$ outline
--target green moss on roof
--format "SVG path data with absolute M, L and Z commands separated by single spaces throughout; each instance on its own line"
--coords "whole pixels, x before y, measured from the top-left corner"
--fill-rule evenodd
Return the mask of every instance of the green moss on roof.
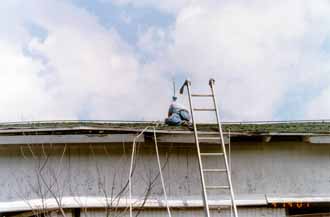
M 6 123 L 0 124 L 0 130 L 5 131 L 14 129 L 18 130 L 22 129 L 42 129 L 46 130 L 68 129 L 90 128 L 101 129 L 114 129 L 121 130 L 119 129 L 127 130 L 141 130 L 148 126 L 152 126 L 157 124 L 157 130 L 183 131 L 187 131 L 190 128 L 183 126 L 173 127 L 160 122 L 117 122 L 95 121 L 48 121 L 46 122 L 32 122 L 10 123 Z M 330 134 L 330 122 L 323 121 L 308 122 L 300 121 L 298 122 L 280 122 L 246 123 L 224 123 L 223 126 L 224 131 L 228 132 L 228 131 L 240 133 L 252 133 L 256 134 L 265 133 L 309 133 Z M 198 126 L 200 131 L 217 131 L 217 126 L 213 124 L 200 124 Z

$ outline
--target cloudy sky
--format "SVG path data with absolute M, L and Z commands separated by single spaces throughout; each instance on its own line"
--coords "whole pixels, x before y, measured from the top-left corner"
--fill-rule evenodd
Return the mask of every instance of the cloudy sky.
M 138 120 L 162 120 L 166 114 L 167 107 L 172 95 L 172 80 L 175 79 L 178 87 L 188 77 L 196 90 L 208 91 L 208 78 L 215 77 L 217 84 L 217 92 L 223 118 L 228 121 L 315 119 L 330 119 L 330 0 L 311 1 L 295 0 L 253 0 L 249 1 L 241 0 L 230 1 L 226 0 L 63 0 L 2 0 L 0 4 L 0 103 L 0 121 L 15 121 L 69 119 Z M 186 103 L 186 98 L 181 98 L 182 103 Z

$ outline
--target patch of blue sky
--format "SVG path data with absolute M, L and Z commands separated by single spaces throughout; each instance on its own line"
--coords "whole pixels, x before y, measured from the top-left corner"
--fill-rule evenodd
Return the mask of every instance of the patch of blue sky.
M 323 42 L 321 46 L 321 48 L 323 51 L 324 52 L 328 54 L 329 54 L 330 50 L 330 37 L 327 37 Z
M 114 5 L 110 2 L 105 2 L 85 0 L 70 0 L 78 7 L 83 8 L 93 15 L 98 17 L 100 23 L 107 28 L 115 28 L 123 39 L 135 48 L 140 34 L 147 30 L 150 26 L 167 27 L 174 23 L 175 17 L 169 14 L 162 13 L 156 9 L 148 8 L 136 8 L 129 5 L 123 6 Z
M 28 31 L 33 37 L 35 39 L 42 43 L 45 41 L 48 36 L 48 31 L 44 28 L 34 23 L 27 23 L 25 26 Z M 48 62 L 47 58 L 40 53 L 33 50 L 28 47 L 28 45 L 27 45 L 23 47 L 23 54 L 34 59 L 38 59 L 40 61 L 44 64 L 45 64 Z
M 284 100 L 281 104 L 281 106 L 277 110 L 274 115 L 274 120 L 303 120 L 305 119 L 305 115 L 306 103 L 312 101 L 313 98 L 319 96 L 320 93 L 322 89 L 322 87 L 314 88 L 307 91 L 306 92 L 306 87 L 300 87 L 302 88 L 298 88 L 290 90 L 283 98 Z
M 27 23 L 26 26 L 27 29 L 30 33 L 32 35 L 42 42 L 44 42 L 48 35 L 48 31 L 46 29 L 39 25 L 31 22 L 29 23 Z

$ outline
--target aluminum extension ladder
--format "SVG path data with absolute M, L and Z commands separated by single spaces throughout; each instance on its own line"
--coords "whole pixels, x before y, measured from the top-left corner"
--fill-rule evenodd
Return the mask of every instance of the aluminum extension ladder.
M 224 190 L 229 190 L 231 199 L 231 204 L 234 215 L 234 217 L 238 217 L 237 208 L 233 188 L 231 178 L 231 172 L 229 166 L 224 139 L 221 122 L 220 120 L 218 107 L 217 104 L 214 85 L 215 85 L 215 80 L 210 78 L 209 85 L 211 90 L 211 94 L 191 94 L 191 82 L 187 79 L 180 90 L 180 94 L 183 94 L 185 86 L 187 88 L 190 108 L 194 133 L 195 140 L 197 151 L 200 174 L 202 189 L 204 208 L 206 217 L 210 217 L 210 212 L 208 198 L 208 191 L 213 190 L 219 189 Z M 194 112 L 204 112 L 202 111 L 215 112 L 219 133 L 218 137 L 199 137 L 197 125 Z M 216 173 L 226 173 L 227 181 L 228 185 L 222 186 L 215 186 L 207 185 L 205 179 L 205 173 Z M 216 152 L 210 153 L 201 153 L 200 142 L 211 139 L 216 139 L 221 141 L 220 150 Z M 203 159 L 207 157 L 213 158 L 216 157 L 221 157 L 224 161 L 225 168 L 204 169 L 203 164 Z M 193 105 L 193 98 L 199 97 L 211 97 L 213 100 L 213 108 L 195 108 Z

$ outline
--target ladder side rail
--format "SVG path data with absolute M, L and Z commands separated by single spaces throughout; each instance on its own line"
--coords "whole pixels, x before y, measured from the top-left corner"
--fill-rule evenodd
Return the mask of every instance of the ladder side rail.
M 203 193 L 202 191 L 204 203 L 205 206 L 204 209 L 206 217 L 211 217 L 210 214 L 209 208 L 208 199 L 206 191 L 206 186 L 203 172 L 203 168 L 201 155 L 199 143 L 197 128 L 197 123 L 196 125 L 194 114 L 192 101 L 191 90 L 191 82 L 187 80 L 186 80 L 184 85 L 186 85 L 188 94 L 189 102 L 190 109 L 194 132 L 194 136 L 197 150 L 200 175 L 202 187 Z M 183 90 L 183 86 L 180 91 L 182 94 Z
M 232 184 L 231 175 L 231 171 L 229 168 L 228 160 L 226 152 L 226 150 L 223 133 L 222 129 L 222 125 L 220 120 L 219 111 L 217 104 L 215 93 L 214 83 L 215 83 L 214 79 L 210 79 L 209 85 L 210 85 L 213 97 L 213 101 L 216 112 L 216 117 L 219 129 L 221 140 L 221 145 L 223 150 L 224 156 L 225 165 L 227 169 L 227 177 L 230 188 L 231 200 L 234 212 L 234 217 L 238 217 L 238 215 L 235 198 Z

